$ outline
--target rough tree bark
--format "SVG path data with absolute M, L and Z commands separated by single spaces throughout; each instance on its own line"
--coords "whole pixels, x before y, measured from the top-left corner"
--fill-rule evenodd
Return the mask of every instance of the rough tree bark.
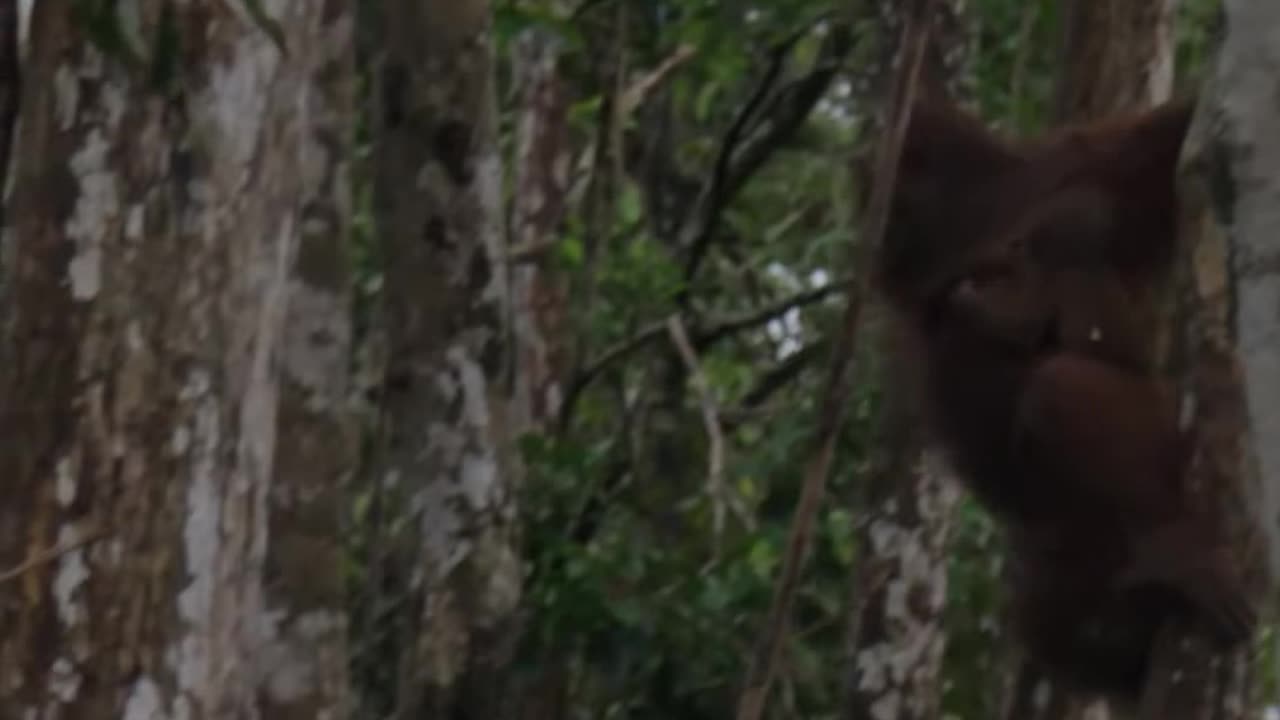
M 388 360 L 385 403 L 390 438 L 382 483 L 401 485 L 417 531 L 411 546 L 411 627 L 401 659 L 396 712 L 398 717 L 500 717 L 501 694 L 494 689 L 509 653 L 515 610 L 521 597 L 522 563 L 515 545 L 517 464 L 510 441 L 511 385 L 509 306 L 501 205 L 502 177 L 498 150 L 489 4 L 483 0 L 423 3 L 418 0 L 389 0 L 380 5 L 380 107 L 374 130 L 375 206 L 385 253 Z
M 1226 3 L 1226 37 L 1218 59 L 1217 75 L 1206 94 L 1203 131 L 1209 136 L 1188 153 L 1195 183 L 1212 189 L 1214 219 L 1226 235 L 1233 260 L 1236 351 L 1245 382 L 1249 426 L 1252 436 L 1260 440 L 1252 448 L 1258 459 L 1261 487 L 1248 489 L 1259 494 L 1260 526 L 1267 541 L 1270 576 L 1280 573 L 1280 444 L 1269 441 L 1280 436 L 1280 358 L 1274 339 L 1280 328 L 1276 299 L 1280 294 L 1280 266 L 1268 261 L 1280 253 L 1280 163 L 1280 108 L 1272 92 L 1275 78 L 1280 77 L 1280 50 L 1272 40 L 1280 29 L 1280 9 L 1270 4 L 1258 6 L 1232 1 Z
M 1054 115 L 1059 122 L 1097 118 L 1121 111 L 1149 106 L 1168 97 L 1173 87 L 1174 69 L 1174 0 L 1077 0 L 1064 5 L 1062 52 Z
M 852 649 L 852 674 L 844 717 L 860 720 L 891 718 L 926 720 L 937 717 L 941 692 L 940 673 L 946 638 L 942 621 L 947 585 L 946 538 L 959 492 L 939 458 L 922 452 L 907 413 L 898 413 L 896 420 L 882 415 L 881 452 L 886 456 L 876 462 L 876 485 L 892 481 L 899 487 L 893 492 L 876 492 L 861 521 L 859 565 L 856 584 L 855 633 Z
M 850 670 L 844 717 L 856 720 L 891 717 L 900 720 L 928 720 L 937 716 L 941 694 L 940 674 L 946 639 L 942 619 L 947 589 L 947 539 L 959 491 L 941 459 L 925 451 L 920 431 L 922 418 L 913 410 L 918 405 L 906 396 L 906 387 L 885 393 L 874 445 L 878 450 L 865 497 L 859 502 L 859 560 L 854 583 L 855 603 L 851 617 Z M 924 73 L 939 86 L 954 88 L 965 75 L 967 41 L 964 3 L 958 0 L 933 4 L 934 20 Z M 881 319 L 883 308 L 871 307 L 859 332 L 873 339 L 874 355 L 893 358 Z M 903 19 L 894 16 L 890 3 L 878 3 L 882 38 L 900 38 Z M 899 48 L 891 40 L 880 75 L 888 77 Z M 881 382 L 890 382 L 896 374 L 877 367 Z
M 304 136 L 300 138 L 303 169 L 297 254 L 289 287 L 289 302 L 281 356 L 282 372 L 277 423 L 278 443 L 269 519 L 270 543 L 266 558 L 265 601 L 275 624 L 259 659 L 264 715 L 282 720 L 336 720 L 347 716 L 347 620 L 342 572 L 341 520 L 345 486 L 357 460 L 356 430 L 348 388 L 352 335 L 350 271 L 348 259 L 351 204 L 348 171 L 353 130 L 354 57 L 351 51 L 354 14 L 347 0 L 323 0 L 305 30 L 315 40 L 300 58 L 309 70 Z
M 1225 2 L 1225 33 L 1214 76 L 1204 91 L 1184 149 L 1180 183 L 1182 210 L 1179 255 L 1169 322 L 1168 367 L 1182 394 L 1186 417 L 1198 433 L 1190 480 L 1205 501 L 1221 506 L 1237 550 L 1236 557 L 1259 603 L 1271 581 L 1263 540 L 1275 541 L 1278 486 L 1275 443 L 1267 434 L 1280 424 L 1280 411 L 1275 402 L 1280 356 L 1274 341 L 1277 325 L 1278 252 L 1276 202 L 1280 195 L 1280 111 L 1273 88 L 1280 73 L 1280 50 L 1274 40 L 1280 29 L 1280 9 L 1272 3 Z M 1172 626 L 1161 635 L 1154 673 L 1142 701 L 1143 719 L 1230 720 L 1254 716 L 1250 701 L 1251 647 L 1220 653 L 1193 628 Z
M 565 208 L 572 154 L 568 142 L 568 92 L 560 75 L 560 41 L 546 30 L 530 29 L 519 38 L 513 51 L 512 68 L 520 92 L 515 157 L 515 187 L 511 210 L 512 246 L 510 257 L 513 319 L 518 352 L 513 370 L 519 414 L 524 416 L 520 425 L 545 429 L 557 418 L 564 395 L 563 383 L 568 372 L 569 350 L 568 283 L 555 269 L 554 253 Z
M 0 717 L 264 717 L 288 697 L 271 697 L 280 685 L 261 686 L 257 660 L 269 639 L 283 637 L 263 588 L 281 387 L 276 359 L 286 352 L 283 329 L 299 240 L 301 198 L 321 172 L 305 153 L 312 31 L 323 25 L 321 3 L 286 0 L 265 3 L 266 20 L 231 4 L 139 1 L 120 17 L 109 9 L 89 18 L 80 3 L 40 2 L 33 8 L 15 160 L 0 381 L 0 616 Z M 275 669 L 278 678 L 306 668 L 286 656 Z
M 570 279 L 558 271 L 555 256 L 567 200 L 572 151 L 569 145 L 568 105 L 570 95 L 561 75 L 561 40 L 541 27 L 524 31 L 512 50 L 511 67 L 519 91 L 514 160 L 514 189 L 511 211 L 512 246 L 510 256 L 512 314 L 516 351 L 513 373 L 515 384 L 517 429 L 544 432 L 553 431 L 563 403 L 573 344 L 569 302 Z M 514 697 L 511 716 L 529 720 L 557 720 L 567 715 L 571 652 L 565 649 L 554 657 L 542 657 L 532 672 L 517 675 L 509 690 Z

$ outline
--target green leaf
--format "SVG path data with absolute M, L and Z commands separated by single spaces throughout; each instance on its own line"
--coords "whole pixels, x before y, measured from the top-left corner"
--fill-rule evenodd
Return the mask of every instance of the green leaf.
M 777 561 L 777 549 L 771 540 L 764 538 L 757 538 L 752 544 L 748 553 L 748 562 L 754 574 L 760 578 L 770 578 Z
M 559 257 L 565 266 L 570 269 L 581 268 L 585 259 L 585 249 L 582 240 L 577 237 L 564 237 L 557 245 L 557 252 Z
M 626 183 L 622 189 L 618 204 L 620 219 L 624 225 L 632 225 L 640 222 L 643 217 L 642 197 L 635 183 Z
M 854 559 L 856 546 L 855 539 L 853 516 L 850 512 L 841 508 L 829 510 L 826 519 L 827 530 L 832 551 L 839 562 L 845 565 L 851 565 Z

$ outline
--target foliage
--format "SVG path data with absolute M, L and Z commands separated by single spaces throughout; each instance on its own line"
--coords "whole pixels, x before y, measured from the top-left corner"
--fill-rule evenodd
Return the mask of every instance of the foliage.
M 993 122 L 1005 125 L 1015 132 L 1030 132 L 1043 126 L 1050 108 L 1057 58 L 1054 49 L 1059 32 L 1061 3 L 1040 1 L 1020 3 L 1003 0 L 978 0 L 974 12 L 976 50 L 974 57 L 975 90 L 980 108 Z

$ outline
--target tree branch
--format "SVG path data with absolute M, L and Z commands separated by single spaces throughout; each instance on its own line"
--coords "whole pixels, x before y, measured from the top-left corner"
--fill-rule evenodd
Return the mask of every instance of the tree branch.
M 843 281 L 800 293 L 739 317 L 715 321 L 706 330 L 693 332 L 692 345 L 698 352 L 704 352 L 712 345 L 734 334 L 757 327 L 781 316 L 792 309 L 811 305 L 852 286 L 852 281 Z M 666 320 L 647 325 L 632 336 L 611 346 L 598 357 L 583 367 L 568 384 L 558 424 L 562 430 L 567 427 L 578 397 L 604 370 L 658 339 L 668 332 Z
M 631 83 L 619 97 L 620 116 L 626 118 L 640 105 L 650 92 L 661 83 L 676 69 L 694 56 L 696 49 L 689 45 L 681 45 L 669 56 L 653 69 Z
M 0 585 L 16 579 L 35 567 L 55 560 L 68 553 L 86 546 L 100 539 L 106 534 L 102 531 L 97 529 L 90 529 L 83 532 L 79 538 L 63 544 L 37 551 L 18 565 L 0 573 Z
M 737 318 L 726 319 L 714 324 L 706 330 L 695 333 L 695 348 L 704 352 L 708 347 L 730 335 L 765 324 L 785 314 L 791 310 L 814 304 L 827 298 L 837 292 L 849 289 L 853 283 L 852 279 L 837 283 L 832 283 L 801 293 Z
M 741 411 L 745 412 L 757 408 L 765 403 L 774 394 L 798 377 L 804 369 L 811 365 L 826 347 L 826 342 L 818 341 L 805 346 L 762 375 L 753 388 L 746 393 L 741 404 Z
M 695 277 L 708 250 L 723 211 L 749 179 L 799 128 L 828 87 L 851 43 L 851 29 L 845 21 L 835 23 L 825 39 L 814 68 L 806 75 L 774 94 L 769 109 L 754 124 L 750 122 L 757 114 L 759 106 L 767 99 L 791 49 L 809 30 L 809 26 L 779 44 L 755 94 L 748 100 L 727 131 L 712 174 L 708 179 L 680 236 L 680 247 L 686 248 L 685 280 L 687 284 Z
M 725 509 L 730 506 L 747 527 L 751 527 L 751 517 L 724 481 L 725 442 L 716 401 L 678 313 L 673 313 L 666 321 L 667 331 L 683 362 L 699 398 L 704 426 L 708 439 L 708 471 L 705 489 L 712 507 L 714 555 L 718 556 L 720 542 L 723 533 Z

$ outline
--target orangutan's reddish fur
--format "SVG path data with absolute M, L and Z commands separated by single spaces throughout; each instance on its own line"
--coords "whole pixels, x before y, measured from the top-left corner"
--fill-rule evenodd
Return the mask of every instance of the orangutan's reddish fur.
M 878 261 L 878 280 L 909 338 L 927 400 L 934 430 L 961 479 L 1009 531 L 1015 628 L 1034 659 L 1059 678 L 1118 699 L 1133 699 L 1141 687 L 1155 633 L 1170 613 L 1189 611 L 1229 643 L 1247 639 L 1255 623 L 1210 513 L 1191 504 L 1183 480 L 1191 443 L 1178 426 L 1176 404 L 1151 370 L 1156 288 L 1170 272 L 1177 223 L 1176 164 L 1193 105 L 1184 101 L 1132 116 L 1063 131 L 1032 142 L 1008 144 L 953 107 L 927 103 L 916 105 L 907 137 L 888 235 Z

